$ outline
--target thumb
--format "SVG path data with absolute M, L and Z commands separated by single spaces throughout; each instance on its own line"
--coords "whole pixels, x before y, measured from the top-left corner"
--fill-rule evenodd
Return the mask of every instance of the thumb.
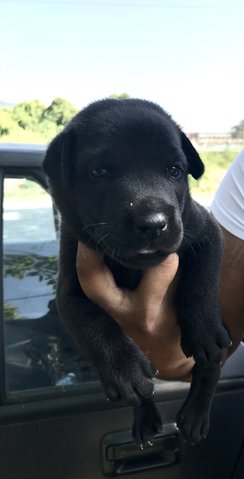
M 138 298 L 143 304 L 147 304 L 147 307 L 149 307 L 159 303 L 162 304 L 163 301 L 169 287 L 175 276 L 178 269 L 179 263 L 179 258 L 177 254 L 173 253 L 168 256 L 163 262 L 158 265 L 148 268 L 145 273 L 137 289 Z
M 78 278 L 80 285 L 86 296 L 105 309 L 107 308 L 107 304 L 115 307 L 123 301 L 123 292 L 117 286 L 113 276 L 108 267 L 104 264 L 102 256 L 97 252 L 92 250 L 79 242 L 78 245 L 76 261 L 76 269 Z

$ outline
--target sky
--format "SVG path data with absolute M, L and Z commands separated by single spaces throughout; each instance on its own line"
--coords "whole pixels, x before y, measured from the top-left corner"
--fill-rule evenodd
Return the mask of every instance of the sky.
M 156 102 L 169 112 L 186 132 L 225 132 L 244 119 L 244 0 L 238 0 L 93 0 L 0 0 L 0 101 L 15 103 L 38 98 L 48 105 L 54 97 L 61 96 L 80 108 L 93 101 L 114 94 L 128 93 L 132 97 L 143 98 Z

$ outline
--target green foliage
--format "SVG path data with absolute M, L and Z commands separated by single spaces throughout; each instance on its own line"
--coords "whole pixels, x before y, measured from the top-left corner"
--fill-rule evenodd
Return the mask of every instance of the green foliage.
M 35 130 L 41 119 L 43 113 L 46 107 L 38 100 L 32 100 L 34 101 L 20 103 L 15 106 L 12 111 L 12 115 L 13 119 L 17 122 L 20 127 L 27 130 Z
M 9 254 L 4 254 L 4 277 L 11 277 L 20 280 L 22 280 L 27 277 L 36 277 L 40 282 L 44 281 L 52 287 L 53 292 L 55 292 L 56 286 L 56 280 L 58 265 L 58 259 L 56 255 L 50 256 L 48 257 L 35 254 L 26 254 L 28 255 L 20 254 L 15 255 Z M 5 300 L 4 305 L 4 320 L 10 320 L 19 319 L 20 317 L 18 309 L 9 302 Z
M 20 315 L 19 314 L 18 309 L 9 302 L 5 301 L 4 304 L 4 318 L 6 321 L 9 320 L 13 320 L 20 319 Z
M 47 118 L 42 118 L 42 121 L 39 123 L 38 127 L 38 131 L 39 135 L 43 137 L 42 143 L 43 142 L 48 142 L 53 138 L 57 135 L 56 134 L 63 128 L 58 127 L 58 125 L 54 122 Z
M 200 201 L 205 198 L 208 198 L 214 194 L 218 187 L 223 177 L 229 166 L 236 156 L 237 152 L 233 150 L 227 148 L 226 150 L 219 152 L 206 151 L 200 152 L 200 156 L 203 161 L 205 165 L 205 172 L 201 179 L 197 181 L 190 177 L 190 187 L 193 197 Z
M 17 124 L 12 117 L 12 113 L 11 110 L 5 109 L 0 109 L 0 137 L 4 135 L 9 135 L 10 133 L 18 128 L 18 126 Z
M 56 255 L 47 257 L 34 254 L 30 255 L 18 254 L 17 255 L 5 254 L 4 257 L 4 277 L 10 276 L 15 278 L 21 280 L 27 277 L 38 277 L 39 281 L 43 281 L 43 280 L 55 290 L 57 270 L 58 266 L 58 260 Z
M 112 99 L 127 99 L 131 97 L 126 93 L 121 93 L 123 94 L 112 94 L 107 98 Z
M 51 206 L 51 200 L 49 194 L 37 183 L 24 178 L 22 179 L 12 179 L 8 178 L 10 179 L 5 179 L 5 188 L 4 197 L 6 202 L 10 201 L 11 202 L 17 201 L 32 202 L 36 202 L 44 205 L 48 200 Z
M 76 108 L 68 101 L 61 98 L 55 98 L 52 102 L 50 106 L 43 112 L 42 117 L 43 120 L 47 120 L 50 122 L 54 123 L 58 126 L 64 127 L 77 112 Z
M 33 100 L 29 102 L 24 102 L 17 104 L 13 109 L 0 108 L 0 133 L 1 141 L 5 141 L 33 143 L 47 143 L 64 127 L 77 112 L 76 108 L 67 100 L 60 98 L 55 98 L 49 106 L 47 107 L 38 100 Z
M 232 138 L 237 138 L 244 139 L 244 120 L 242 120 L 239 124 L 231 128 L 231 134 Z

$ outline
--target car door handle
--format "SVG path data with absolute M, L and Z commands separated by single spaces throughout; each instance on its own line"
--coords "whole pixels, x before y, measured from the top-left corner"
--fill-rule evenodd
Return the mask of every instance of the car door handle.
M 147 444 L 142 447 L 134 442 L 130 431 L 122 431 L 108 434 L 104 436 L 101 442 L 103 465 L 103 473 L 108 476 L 120 475 L 163 467 L 169 467 L 179 463 L 180 459 L 181 445 L 181 439 L 177 427 L 175 423 L 164 424 L 162 433 L 156 435 L 153 439 L 152 444 Z

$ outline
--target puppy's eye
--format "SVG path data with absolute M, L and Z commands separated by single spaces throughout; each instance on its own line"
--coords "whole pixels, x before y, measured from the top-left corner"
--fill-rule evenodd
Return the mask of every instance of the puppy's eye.
M 167 171 L 169 176 L 175 179 L 180 179 L 182 175 L 183 172 L 182 172 L 181 168 L 176 165 L 174 165 L 169 167 L 168 166 Z
M 98 177 L 102 177 L 109 176 L 109 170 L 107 168 L 103 167 L 98 167 L 96 168 L 91 168 L 89 171 L 89 175 L 94 178 Z

